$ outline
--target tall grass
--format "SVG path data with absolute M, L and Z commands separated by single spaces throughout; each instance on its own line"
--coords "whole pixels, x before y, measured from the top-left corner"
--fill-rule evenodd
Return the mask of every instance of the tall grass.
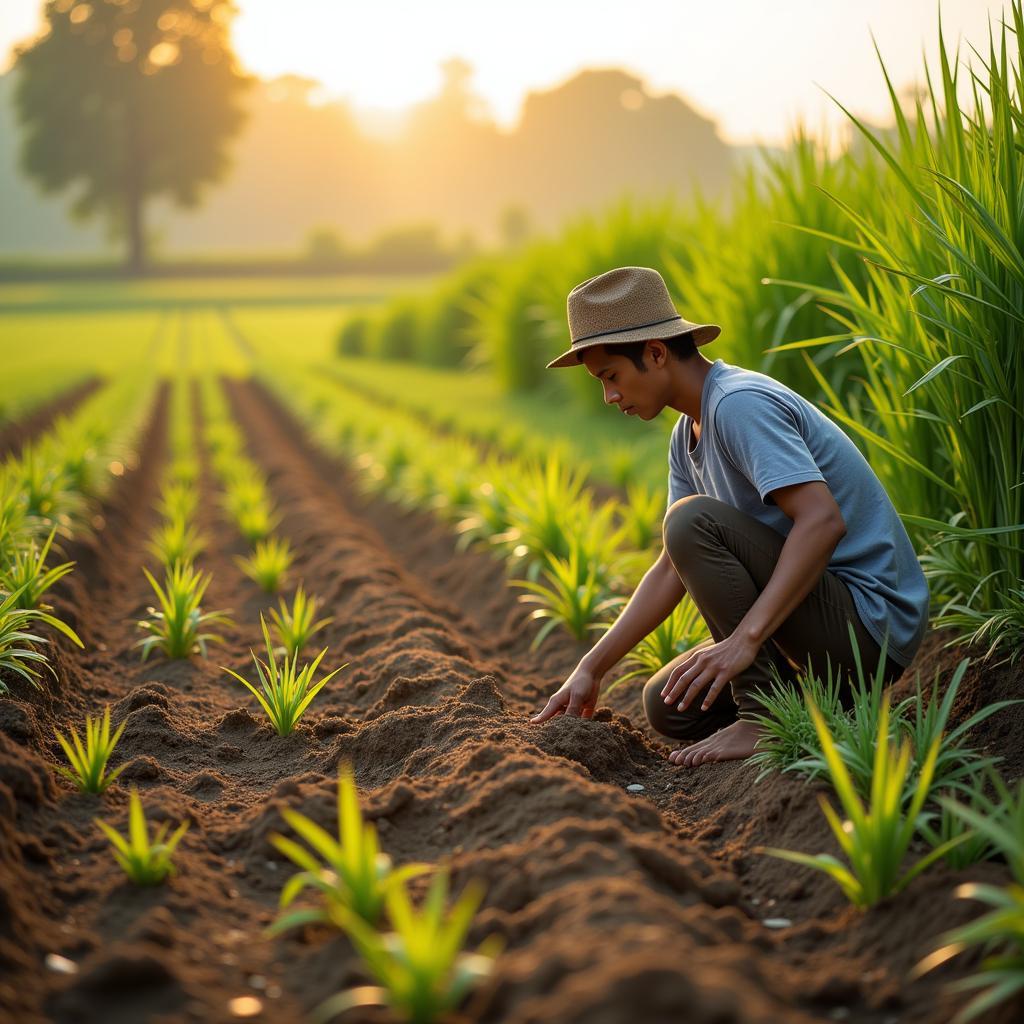
M 1002 647 L 1014 661 L 1024 647 L 1024 391 L 1024 179 L 1020 153 L 1022 135 L 1021 78 L 1024 67 L 1024 23 L 1020 0 L 1015 0 L 997 38 L 990 34 L 988 59 L 974 50 L 980 68 L 970 67 L 973 110 L 961 107 L 958 97 L 960 54 L 948 55 L 940 27 L 940 64 L 937 79 L 928 72 L 926 92 L 905 112 L 879 56 L 892 103 L 897 130 L 887 139 L 840 106 L 888 169 L 892 189 L 853 201 L 832 197 L 855 231 L 854 247 L 864 256 L 868 277 L 863 286 L 837 270 L 838 287 L 826 288 L 802 281 L 828 308 L 864 364 L 863 413 L 817 376 L 829 399 L 828 411 L 879 457 L 872 463 L 924 551 L 922 561 L 938 611 L 933 625 L 953 627 L 955 643 L 987 643 L 987 655 Z

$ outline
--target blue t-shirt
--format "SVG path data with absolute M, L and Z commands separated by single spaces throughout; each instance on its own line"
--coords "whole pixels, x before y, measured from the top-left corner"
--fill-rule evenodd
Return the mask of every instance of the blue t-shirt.
M 827 568 L 848 585 L 862 623 L 879 645 L 889 630 L 888 656 L 905 668 L 912 660 L 928 628 L 929 588 L 909 537 L 884 488 L 857 447 L 837 425 L 803 397 L 767 375 L 725 363 L 718 358 L 709 369 L 701 392 L 701 435 L 692 449 L 691 416 L 682 415 L 673 429 L 669 451 L 668 505 L 690 494 L 706 494 L 727 503 L 787 536 L 793 523 L 767 493 L 776 488 L 808 481 L 823 481 L 829 486 L 848 530 L 835 549 Z

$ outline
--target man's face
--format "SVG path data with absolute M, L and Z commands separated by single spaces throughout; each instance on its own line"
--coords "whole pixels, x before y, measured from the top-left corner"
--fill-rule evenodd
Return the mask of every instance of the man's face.
M 652 372 L 655 366 L 648 349 L 644 349 L 644 362 L 648 372 L 640 372 L 631 360 L 624 355 L 616 354 L 614 347 L 595 346 L 584 351 L 582 359 L 589 373 L 600 380 L 603 388 L 605 404 L 616 404 L 625 415 L 636 415 L 645 420 L 652 419 L 660 413 L 664 405 L 656 396 L 657 374 Z

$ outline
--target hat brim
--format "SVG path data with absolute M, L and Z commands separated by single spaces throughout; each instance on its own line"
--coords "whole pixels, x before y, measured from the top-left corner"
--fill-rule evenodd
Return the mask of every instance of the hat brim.
M 546 368 L 553 368 L 580 365 L 579 355 L 586 349 L 601 345 L 615 345 L 652 340 L 665 340 L 687 334 L 692 334 L 695 345 L 699 347 L 716 339 L 721 333 L 720 326 L 713 324 L 697 324 L 686 321 L 681 318 L 677 322 L 650 326 L 604 335 L 578 343 L 547 364 Z

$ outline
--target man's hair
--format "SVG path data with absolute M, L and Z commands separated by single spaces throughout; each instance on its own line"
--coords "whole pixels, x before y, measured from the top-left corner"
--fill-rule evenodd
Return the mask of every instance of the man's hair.
M 691 333 L 686 334 L 666 339 L 660 339 L 674 358 L 680 361 L 684 361 L 697 354 L 697 348 Z M 643 362 L 643 353 L 647 341 L 638 341 L 629 343 L 605 346 L 609 352 L 627 357 L 640 372 L 647 372 Z M 577 353 L 577 360 L 582 363 L 582 353 Z

